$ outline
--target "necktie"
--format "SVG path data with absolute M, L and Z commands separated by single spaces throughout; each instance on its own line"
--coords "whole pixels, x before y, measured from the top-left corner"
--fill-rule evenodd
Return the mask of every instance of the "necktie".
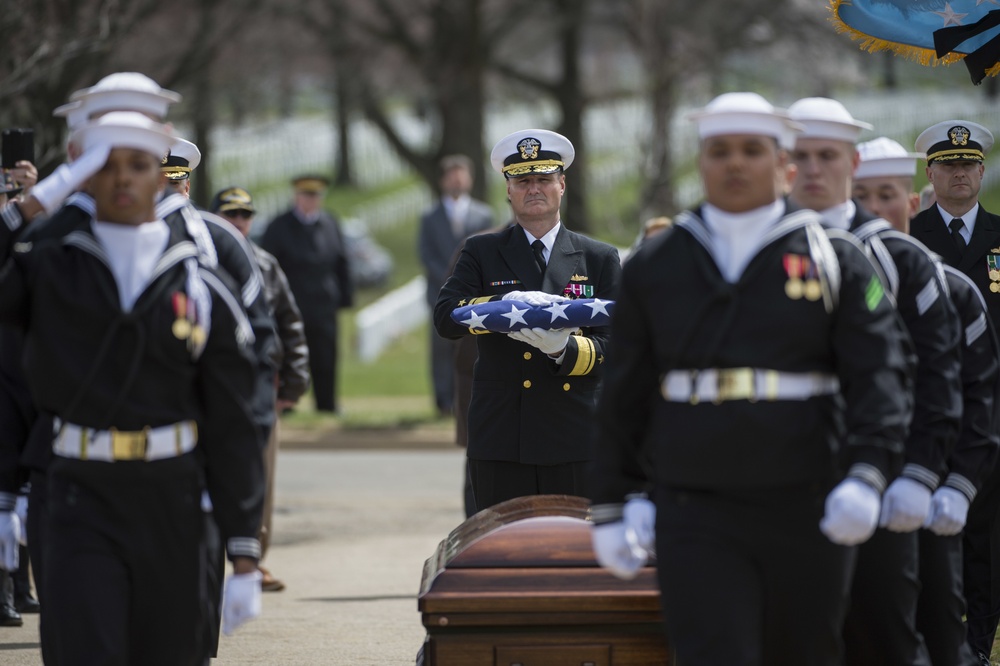
M 951 231 L 951 235 L 959 251 L 962 252 L 965 250 L 967 245 L 965 240 L 961 234 L 964 224 L 963 220 L 959 218 L 955 218 L 948 224 Z
M 544 275 L 546 268 L 546 262 L 543 255 L 544 245 L 541 240 L 536 240 L 531 244 L 535 259 L 541 274 Z

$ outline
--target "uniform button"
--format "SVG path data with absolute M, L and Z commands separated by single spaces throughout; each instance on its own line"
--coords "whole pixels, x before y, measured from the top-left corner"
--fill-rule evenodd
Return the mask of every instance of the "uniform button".
M 523 355 L 524 360 L 529 360 L 532 358 L 532 354 L 529 352 L 525 352 Z
M 564 383 L 563 387 L 562 387 L 564 391 L 569 391 L 570 389 L 570 384 L 568 383 Z
M 524 388 L 531 388 L 531 384 L 532 385 L 530 380 L 525 380 L 523 383 Z

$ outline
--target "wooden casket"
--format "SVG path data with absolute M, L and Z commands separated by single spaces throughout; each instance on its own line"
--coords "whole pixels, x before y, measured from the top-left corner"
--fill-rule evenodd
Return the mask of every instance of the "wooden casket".
M 587 500 L 558 494 L 517 498 L 476 514 L 454 530 L 425 563 L 418 604 L 428 635 L 416 663 L 431 666 L 657 666 L 671 663 L 662 628 L 655 568 L 647 566 L 631 581 L 621 581 L 599 567 L 592 553 Z

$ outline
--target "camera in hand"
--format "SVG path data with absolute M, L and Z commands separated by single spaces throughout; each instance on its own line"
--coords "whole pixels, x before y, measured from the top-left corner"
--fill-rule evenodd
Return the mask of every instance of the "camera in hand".
M 0 168 L 7 169 L 15 168 L 17 162 L 24 160 L 34 163 L 34 133 L 32 128 L 7 128 L 0 133 L 0 154 L 2 158 L 0 162 Z

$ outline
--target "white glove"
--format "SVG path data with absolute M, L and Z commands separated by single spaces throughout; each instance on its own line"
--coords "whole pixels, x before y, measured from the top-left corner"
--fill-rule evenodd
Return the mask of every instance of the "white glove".
M 246 622 L 259 616 L 261 612 L 261 587 L 262 573 L 258 570 L 247 574 L 231 574 L 226 580 L 223 595 L 222 624 L 223 634 L 230 635 L 240 626 Z
M 644 498 L 634 498 L 627 501 L 623 508 L 623 521 L 626 527 L 625 537 L 630 546 L 639 548 L 649 554 L 655 553 L 655 525 L 656 509 L 654 503 Z
M 21 535 L 21 525 L 17 514 L 13 511 L 0 512 L 0 568 L 10 572 L 16 571 L 19 566 L 19 543 Z
M 566 297 L 555 295 L 540 291 L 512 291 L 503 295 L 501 300 L 514 300 L 526 303 L 534 306 L 549 305 L 562 302 L 568 300 Z
M 883 495 L 881 514 L 879 525 L 893 532 L 910 532 L 919 529 L 924 523 L 928 516 L 931 506 L 932 491 L 925 485 L 906 477 L 898 477 L 889 486 Z
M 25 495 L 18 495 L 15 504 L 14 511 L 18 517 L 21 525 L 21 531 L 20 544 L 27 547 L 27 526 L 28 504 L 28 497 Z
M 558 354 L 565 349 L 569 336 L 578 329 L 549 329 L 537 328 L 526 328 L 506 334 L 511 338 L 532 345 L 544 353 L 549 354 Z
M 941 486 L 933 493 L 931 509 L 924 525 L 937 535 L 942 536 L 953 536 L 959 534 L 965 525 L 970 504 L 966 496 L 956 489 L 946 486 Z
M 61 165 L 51 174 L 39 182 L 32 188 L 30 196 L 34 197 L 47 213 L 51 214 L 60 207 L 62 203 L 105 165 L 111 150 L 110 144 L 106 145 L 101 144 L 93 147 L 73 162 Z
M 615 576 L 621 579 L 628 580 L 634 578 L 647 561 L 648 557 L 647 553 L 639 547 L 630 545 L 626 537 L 626 526 L 622 520 L 593 526 L 591 530 L 592 546 L 597 562 Z
M 820 523 L 820 530 L 833 542 L 840 545 L 855 545 L 866 541 L 875 531 L 879 517 L 880 501 L 878 492 L 871 486 L 857 479 L 847 478 L 835 487 L 826 498 L 824 515 Z

